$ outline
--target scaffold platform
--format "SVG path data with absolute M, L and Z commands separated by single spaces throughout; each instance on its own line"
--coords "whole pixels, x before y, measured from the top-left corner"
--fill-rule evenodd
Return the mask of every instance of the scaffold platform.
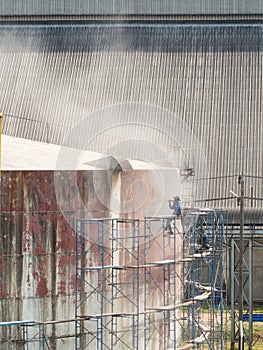
M 76 227 L 77 258 L 76 265 L 76 319 L 81 320 L 76 322 L 76 350 L 85 349 L 149 349 L 205 349 L 210 348 L 225 349 L 227 339 L 225 329 L 226 289 L 225 285 L 226 267 L 226 248 L 225 211 L 197 210 L 179 218 L 172 217 L 173 234 L 169 234 L 165 231 L 167 216 L 139 219 L 105 219 L 77 220 Z

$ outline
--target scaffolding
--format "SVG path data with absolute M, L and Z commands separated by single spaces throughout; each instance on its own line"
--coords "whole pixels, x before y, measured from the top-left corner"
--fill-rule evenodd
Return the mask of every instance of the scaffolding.
M 242 267 L 243 281 L 242 291 L 243 295 L 243 306 L 242 322 L 241 325 L 238 316 L 239 295 L 240 283 L 239 279 L 240 267 L 239 261 L 240 257 L 240 248 L 239 244 L 240 238 L 240 229 L 239 225 L 229 225 L 229 232 L 230 250 L 229 255 L 231 260 L 230 281 L 230 286 L 231 322 L 231 350 L 237 349 L 246 346 L 247 349 L 251 350 L 257 342 L 257 338 L 253 337 L 253 326 L 254 322 L 263 322 L 263 314 L 258 312 L 253 313 L 255 300 L 253 294 L 253 278 L 255 281 L 255 276 L 253 276 L 254 266 L 254 261 L 256 258 L 255 251 L 262 250 L 263 246 L 262 238 L 263 236 L 263 228 L 261 224 L 250 224 L 244 225 L 244 240 L 242 257 L 243 261 Z M 240 332 L 244 336 L 241 338 L 242 344 L 240 344 Z
M 140 219 L 82 219 L 76 221 L 76 307 L 75 311 L 76 327 L 75 349 L 165 349 L 225 349 L 227 341 L 226 322 L 226 254 L 227 241 L 225 223 L 226 213 L 222 211 L 206 210 L 197 210 L 188 212 L 183 218 L 169 217 L 155 217 Z M 169 222 L 174 232 L 169 233 L 166 229 Z
M 20 321 L 0 322 L 0 350 L 11 350 L 15 349 L 26 350 L 42 350 L 59 349 L 63 348 L 68 349 L 73 349 L 75 341 L 75 332 L 70 330 L 75 329 L 75 318 L 70 319 L 49 321 L 42 322 L 34 321 Z M 52 333 L 56 327 L 56 334 Z M 68 329 L 68 332 L 65 330 Z
M 185 292 L 184 296 L 185 300 L 199 300 L 195 303 L 191 303 L 187 308 L 184 308 L 184 332 L 183 337 L 185 342 L 190 344 L 181 348 L 184 349 L 227 349 L 227 320 L 226 316 L 227 310 L 226 291 L 227 247 L 226 212 L 210 210 L 202 210 L 190 214 L 186 217 L 184 243 L 185 258 L 190 257 L 190 262 L 184 264 L 184 284 Z
M 43 350 L 61 346 L 72 349 L 75 345 L 75 350 L 92 349 L 148 349 L 162 349 L 166 350 L 177 349 L 227 349 L 226 288 L 225 283 L 227 248 L 226 213 L 222 211 L 206 210 L 192 210 L 182 217 L 167 216 L 139 219 L 97 219 L 76 221 L 76 295 L 75 314 L 71 319 L 42 322 L 26 321 L 1 322 L 0 345 L 1 349 Z M 171 224 L 172 233 L 165 229 Z M 70 332 L 65 333 L 65 322 Z M 53 332 L 56 327 L 55 338 Z

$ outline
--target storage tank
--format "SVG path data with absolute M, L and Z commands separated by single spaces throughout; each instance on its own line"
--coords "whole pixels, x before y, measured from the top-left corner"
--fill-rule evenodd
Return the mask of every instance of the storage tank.
M 169 264 L 162 261 L 174 258 L 175 251 L 181 248 L 174 245 L 174 238 L 163 236 L 166 219 L 158 219 L 165 214 L 169 215 L 168 200 L 174 192 L 180 193 L 180 177 L 178 169 L 158 168 L 137 160 L 122 160 L 111 157 L 106 161 L 96 154 L 87 152 L 83 157 L 77 169 L 69 169 L 66 162 L 64 167 L 58 168 L 55 160 L 61 147 L 27 140 L 4 137 L 2 146 L 7 150 L 17 149 L 17 153 L 5 152 L 3 159 L 3 169 L 1 176 L 1 279 L 0 285 L 2 322 L 31 321 L 35 324 L 28 328 L 28 343 L 33 350 L 39 346 L 35 336 L 39 331 L 39 324 L 43 329 L 43 333 L 39 333 L 38 340 L 43 341 L 44 334 L 52 349 L 70 349 L 74 348 L 76 332 L 75 316 L 80 318 L 89 314 L 97 315 L 101 308 L 101 303 L 95 303 L 92 297 L 87 297 L 86 291 L 77 289 L 77 294 L 84 292 L 88 309 L 81 307 L 81 313 L 76 310 L 77 264 L 76 259 L 92 247 L 92 251 L 81 261 L 86 263 L 85 268 L 98 268 L 102 263 L 101 245 L 98 241 L 99 230 L 92 230 L 90 234 L 82 234 L 85 243 L 81 251 L 76 250 L 75 220 L 109 220 L 105 226 L 116 232 L 114 225 L 119 225 L 119 238 L 113 242 L 112 235 L 105 235 L 104 254 L 110 252 L 103 263 L 122 266 L 125 273 L 115 277 L 123 284 L 127 273 L 131 282 L 114 299 L 113 313 L 133 313 L 118 323 L 118 331 L 127 329 L 131 321 L 138 325 L 137 334 L 133 333 L 132 341 L 144 342 L 147 337 L 143 327 L 146 321 L 153 326 L 158 324 L 160 337 L 156 333 L 152 339 L 152 348 L 157 350 L 159 342 L 164 342 L 163 311 L 149 311 L 148 309 L 164 306 L 163 296 L 173 287 L 167 287 L 165 278 Z M 20 324 L 1 328 L 2 337 L 18 343 L 24 340 Z M 105 296 L 113 293 L 112 285 L 105 284 Z M 135 291 L 139 292 L 135 306 L 132 301 Z M 95 288 L 96 280 L 88 278 L 89 284 Z M 167 297 L 166 303 L 171 302 L 171 296 Z M 177 297 L 177 291 L 173 290 L 172 294 Z M 151 317 L 146 318 L 145 309 Z M 17 337 L 17 326 L 20 330 Z M 159 271 L 162 275 L 159 281 Z

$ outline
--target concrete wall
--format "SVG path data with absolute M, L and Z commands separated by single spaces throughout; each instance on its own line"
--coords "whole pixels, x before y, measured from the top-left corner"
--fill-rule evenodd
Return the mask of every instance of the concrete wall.
M 1 260 L 0 271 L 1 275 L 0 294 L 1 321 L 30 320 L 41 321 L 71 317 L 74 312 L 75 269 L 75 243 L 74 232 L 58 209 L 54 194 L 53 177 L 52 172 L 35 173 L 27 172 L 2 172 L 1 177 Z M 3 327 L 3 332 L 9 331 Z M 8 335 L 12 340 L 12 334 Z M 54 328 L 52 331 L 54 336 Z
M 75 319 L 76 263 L 75 218 L 94 218 L 109 217 L 113 215 L 111 208 L 111 196 L 117 194 L 112 191 L 113 181 L 109 172 L 102 170 L 96 170 L 96 177 L 93 171 L 68 171 L 58 172 L 48 171 L 2 171 L 1 176 L 1 213 L 0 222 L 1 226 L 0 247 L 0 322 L 27 320 L 42 322 Z M 149 210 L 152 204 L 155 211 L 155 201 L 160 200 L 156 183 L 152 182 L 150 172 L 143 170 L 137 170 L 124 173 L 120 173 L 121 180 L 118 195 L 120 200 L 119 213 L 116 208 L 116 215 L 127 217 L 143 217 Z M 54 339 L 48 342 L 52 349 L 72 349 L 74 345 L 75 324 L 71 322 L 58 325 L 53 324 L 46 327 L 46 335 Z M 17 327 L 1 327 L 1 336 L 11 339 L 17 336 Z M 97 248 L 97 253 L 89 258 L 89 263 L 96 265 L 100 260 L 101 251 Z M 134 206 L 136 193 L 145 194 L 133 212 L 130 211 Z M 29 332 L 31 337 L 38 333 L 38 328 L 32 327 Z M 158 244 L 159 255 L 163 251 Z M 88 308 L 90 313 L 92 308 L 89 302 Z M 143 186 L 148 187 L 145 193 Z
M 146 0 L 143 1 L 139 0 L 105 0 L 101 1 L 95 0 L 83 1 L 77 0 L 73 1 L 67 0 L 44 1 L 38 0 L 26 0 L 22 1 L 14 0 L 0 0 L 0 15 L 5 16 L 22 16 L 61 15 L 140 15 L 193 15 L 204 14 L 208 15 L 213 14 L 227 15 L 232 14 L 263 14 L 263 4 L 261 0 L 252 0 L 248 1 L 242 0 L 235 0 L 231 1 L 225 0 Z
M 53 171 L 35 172 L 27 171 L 23 172 L 1 172 L 1 222 L 0 261 L 0 307 L 1 321 L 32 320 L 41 322 L 54 320 L 73 319 L 75 314 L 75 285 L 76 277 L 75 273 L 76 255 L 74 226 L 71 226 L 81 207 L 81 199 L 89 201 L 89 210 L 96 208 L 95 216 L 107 216 L 107 209 L 99 201 L 92 186 L 92 173 L 78 172 L 77 177 L 80 196 L 76 196 L 75 178 L 73 172 L 65 172 L 60 176 L 61 194 L 67 203 L 72 203 L 63 214 L 57 201 L 54 177 Z M 50 337 L 73 334 L 76 326 L 72 323 L 58 327 L 50 326 L 46 329 Z M 68 338 L 65 345 L 62 339 L 51 342 L 52 349 L 59 349 L 63 346 L 68 349 L 72 349 L 74 345 L 74 339 Z M 100 187 L 103 192 L 107 184 L 107 172 L 100 172 Z M 15 336 L 17 331 L 14 327 L 10 329 L 3 327 L 2 332 L 11 339 Z M 37 333 L 38 329 L 30 329 L 30 334 Z

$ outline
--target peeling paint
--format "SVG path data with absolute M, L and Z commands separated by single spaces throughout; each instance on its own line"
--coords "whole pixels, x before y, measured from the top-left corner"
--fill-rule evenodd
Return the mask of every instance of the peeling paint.
M 75 312 L 76 271 L 76 241 L 73 222 L 75 217 L 80 217 L 84 215 L 83 210 L 94 218 L 110 216 L 110 184 L 108 171 L 97 171 L 94 184 L 94 174 L 90 171 L 78 171 L 77 176 L 72 172 L 59 172 L 60 185 L 55 192 L 54 171 L 2 171 L 1 195 L 0 278 L 0 305 L 1 311 L 0 320 L 9 321 L 14 319 L 53 320 L 64 319 L 66 314 L 74 318 Z M 133 211 L 132 216 L 143 216 L 150 205 L 151 201 L 156 198 L 151 189 L 151 180 L 148 171 L 134 172 L 126 172 L 119 174 L 120 186 L 120 214 L 125 216 L 127 211 L 134 207 L 134 190 L 143 193 L 145 185 L 149 186 L 149 196 Z M 83 264 L 92 266 L 101 265 L 101 248 L 94 244 L 88 256 L 83 257 Z M 89 232 L 85 233 L 84 245 L 89 244 L 97 234 L 97 227 L 93 226 Z M 56 194 L 61 195 L 65 205 L 62 213 L 60 204 L 57 200 Z M 102 192 L 100 197 L 96 191 L 94 185 Z M 111 259 L 107 256 L 104 263 L 109 264 Z M 55 327 L 52 331 L 52 337 L 56 332 Z M 90 278 L 94 277 L 91 273 Z

